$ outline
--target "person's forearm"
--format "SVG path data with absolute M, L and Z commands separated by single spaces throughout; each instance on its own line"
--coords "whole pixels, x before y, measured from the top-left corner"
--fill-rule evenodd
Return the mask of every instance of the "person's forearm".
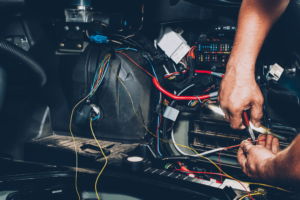
M 255 63 L 260 50 L 267 35 L 273 25 L 277 20 L 281 16 L 285 10 L 290 0 L 244 0 L 241 7 L 238 22 L 237 30 L 233 48 L 231 54 L 228 64 L 228 68 L 236 68 L 236 73 L 242 73 L 254 74 Z
M 277 154 L 274 158 L 267 161 L 263 171 L 265 175 L 264 179 L 269 181 L 271 183 L 278 185 L 291 185 L 296 187 L 300 187 L 300 135 L 299 135 L 288 148 Z

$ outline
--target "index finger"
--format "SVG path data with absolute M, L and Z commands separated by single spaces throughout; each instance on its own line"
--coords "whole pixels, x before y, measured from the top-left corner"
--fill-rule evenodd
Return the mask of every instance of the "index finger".
M 265 141 L 258 141 L 257 144 L 258 145 L 265 147 L 266 144 L 266 140 L 267 136 L 264 134 L 260 134 L 258 138 L 258 140 L 265 140 Z

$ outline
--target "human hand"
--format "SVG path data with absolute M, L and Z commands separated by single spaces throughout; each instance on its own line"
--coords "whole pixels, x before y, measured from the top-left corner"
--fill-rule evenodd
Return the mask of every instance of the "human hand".
M 226 121 L 230 122 L 232 129 L 241 129 L 245 128 L 242 123 L 242 113 L 247 109 L 251 108 L 251 121 L 256 127 L 260 127 L 260 121 L 263 115 L 262 110 L 263 103 L 264 99 L 260 90 L 255 80 L 254 72 L 238 72 L 237 73 L 238 69 L 234 67 L 228 67 L 225 75 L 221 83 L 219 93 L 218 100 L 222 109 L 224 110 Z M 244 67 L 240 67 L 243 69 Z
M 244 173 L 251 178 L 258 180 L 268 181 L 268 178 L 271 172 L 270 171 L 271 169 L 266 165 L 272 162 L 272 160 L 280 150 L 279 149 L 279 140 L 271 135 L 260 135 L 257 140 L 266 140 L 264 141 L 259 141 L 256 146 L 252 144 L 251 140 L 247 140 L 242 142 L 237 154 L 237 158 L 240 165 Z

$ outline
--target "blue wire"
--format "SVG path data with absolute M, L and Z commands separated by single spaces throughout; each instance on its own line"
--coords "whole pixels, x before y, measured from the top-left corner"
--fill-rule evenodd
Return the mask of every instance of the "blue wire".
M 131 48 L 118 48 L 120 49 L 116 49 L 116 51 L 125 50 L 129 50 L 138 51 L 138 50 Z
M 91 87 L 91 89 L 90 93 L 92 94 L 94 86 L 97 80 L 98 76 L 98 75 L 100 68 L 102 68 L 103 65 L 99 65 L 97 69 L 94 77 L 93 84 Z M 105 63 L 103 59 L 101 63 Z
M 100 117 L 100 113 L 98 116 L 92 119 L 92 121 L 96 120 Z
M 177 75 L 181 75 L 179 74 L 174 74 L 171 76 Z M 164 75 L 166 76 L 170 75 L 168 74 Z
M 160 117 L 158 116 L 157 131 L 157 149 L 160 156 L 162 156 L 162 155 L 159 149 L 159 125 Z M 148 61 L 150 64 L 152 68 L 154 76 L 155 76 L 157 80 L 158 80 L 158 79 L 153 66 L 151 62 L 148 57 L 147 57 L 144 55 L 143 55 Z M 159 104 L 161 101 L 161 91 L 159 94 Z
M 110 62 L 110 59 L 109 59 L 107 64 L 106 67 L 106 68 L 100 81 L 96 87 L 94 91 L 95 92 L 98 88 L 104 79 L 105 76 Z M 91 97 L 94 93 L 92 93 L 93 91 L 93 89 L 94 83 L 91 90 Z
M 194 102 L 195 101 L 191 101 L 189 104 L 190 107 Z
M 97 88 L 98 88 L 104 79 L 105 76 L 108 69 L 108 67 L 110 63 L 110 59 L 109 59 L 105 70 L 103 75 L 98 85 L 97 84 Z
M 143 53 L 143 56 L 147 59 L 151 66 L 153 71 L 154 75 L 156 77 L 157 81 L 158 79 L 153 66 L 151 62 L 148 57 L 146 57 Z

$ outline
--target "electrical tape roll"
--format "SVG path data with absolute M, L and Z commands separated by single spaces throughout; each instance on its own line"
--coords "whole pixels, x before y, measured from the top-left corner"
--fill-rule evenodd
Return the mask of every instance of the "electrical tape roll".
M 129 157 L 124 157 L 122 160 L 122 168 L 127 171 L 136 172 L 144 171 L 144 170 L 148 168 L 148 160 L 149 159 L 138 156 L 127 156 Z

